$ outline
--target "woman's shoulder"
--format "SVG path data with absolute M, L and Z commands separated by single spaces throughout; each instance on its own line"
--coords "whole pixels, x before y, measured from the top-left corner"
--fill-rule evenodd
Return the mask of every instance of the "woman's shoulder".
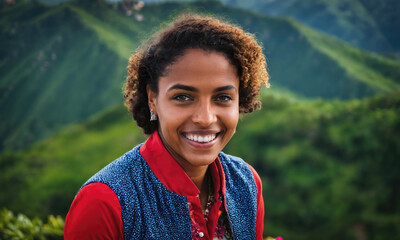
M 90 184 L 86 185 L 80 189 L 73 202 L 76 203 L 84 209 L 90 209 L 94 206 L 100 206 L 105 207 L 110 210 L 111 208 L 120 212 L 120 208 L 119 204 L 114 203 L 119 203 L 118 199 L 114 191 L 107 185 L 99 182 L 95 182 Z
M 121 207 L 118 198 L 111 188 L 105 184 L 101 183 L 93 183 L 87 185 L 80 190 L 73 202 L 66 218 L 64 234 L 65 239 L 86 239 L 90 238 L 95 239 L 99 238 L 116 239 L 123 239 L 123 227 L 121 213 Z M 99 230 L 99 226 L 103 226 Z

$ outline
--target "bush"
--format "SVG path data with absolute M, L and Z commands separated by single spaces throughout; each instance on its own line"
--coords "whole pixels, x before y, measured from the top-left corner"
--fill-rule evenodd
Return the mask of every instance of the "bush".
M 4 208 L 0 210 L 0 239 L 5 240 L 17 240 L 21 239 L 28 240 L 63 239 L 64 220 L 61 216 L 57 216 L 49 215 L 47 223 L 44 224 L 41 219 L 37 218 L 30 219 L 26 216 L 22 214 L 15 215 L 10 211 Z

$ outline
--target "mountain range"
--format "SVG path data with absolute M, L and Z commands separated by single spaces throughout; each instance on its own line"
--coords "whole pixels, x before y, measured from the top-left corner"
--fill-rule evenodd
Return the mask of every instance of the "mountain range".
M 94 114 L 123 102 L 121 91 L 126 73 L 126 66 L 129 56 L 141 42 L 159 28 L 162 23 L 183 12 L 192 12 L 217 15 L 243 27 L 247 31 L 253 33 L 264 48 L 271 77 L 271 91 L 286 89 L 300 96 L 315 98 L 361 98 L 378 94 L 385 94 L 400 90 L 400 70 L 398 61 L 377 54 L 363 51 L 335 38 L 316 31 L 293 20 L 280 17 L 272 17 L 230 7 L 215 1 L 207 1 L 188 3 L 162 3 L 147 5 L 139 12 L 143 19 L 141 22 L 128 15 L 116 5 L 99 0 L 93 1 L 83 0 L 54 5 L 46 5 L 33 1 L 18 1 L 14 5 L 1 8 L 0 63 L 0 113 L 2 117 L 2 124 L 0 128 L 0 149 L 20 149 L 28 146 L 37 140 L 50 136 L 65 125 L 83 120 Z
M 256 0 L 251 1 L 229 0 L 222 0 L 225 4 L 255 11 L 265 14 L 276 16 L 286 16 L 297 20 L 306 25 L 324 32 L 328 33 L 359 47 L 370 51 L 399 54 L 400 50 L 400 17 L 400 2 L 396 0 L 379 1 L 369 0 L 275 0 L 260 1 Z

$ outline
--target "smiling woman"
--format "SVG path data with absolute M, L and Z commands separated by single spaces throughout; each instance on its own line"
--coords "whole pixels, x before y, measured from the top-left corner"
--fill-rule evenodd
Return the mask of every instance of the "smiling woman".
M 85 183 L 73 201 L 65 223 L 65 239 L 262 239 L 264 211 L 261 181 L 255 170 L 241 159 L 221 152 L 235 132 L 240 113 L 249 113 L 261 106 L 257 98 L 263 84 L 268 85 L 268 76 L 264 57 L 260 47 L 252 36 L 239 28 L 214 18 L 189 15 L 180 17 L 171 25 L 155 35 L 142 48 L 132 55 L 129 61 L 125 95 L 127 105 L 133 117 L 146 134 L 151 134 L 145 143 L 136 147 L 104 168 Z
M 239 116 L 239 82 L 235 67 L 231 65 L 224 55 L 216 52 L 209 52 L 199 49 L 188 49 L 176 62 L 167 68 L 167 73 L 158 80 L 158 93 L 148 90 L 150 108 L 158 117 L 158 132 L 165 147 L 188 175 L 204 176 L 210 164 L 215 160 L 218 154 L 231 138 L 235 131 Z M 196 185 L 201 186 L 203 181 L 201 180 Z

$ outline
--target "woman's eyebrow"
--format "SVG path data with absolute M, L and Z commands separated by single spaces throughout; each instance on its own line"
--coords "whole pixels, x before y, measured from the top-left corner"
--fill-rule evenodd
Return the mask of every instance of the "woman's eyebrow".
M 176 89 L 187 90 L 185 91 L 199 92 L 197 91 L 199 90 L 194 87 L 186 85 L 180 84 L 176 84 L 174 85 L 167 90 L 170 91 Z
M 169 91 L 173 90 L 175 89 L 179 89 L 194 92 L 198 92 L 198 89 L 194 87 L 186 85 L 180 84 L 176 84 L 174 85 L 167 90 Z M 219 87 L 214 90 L 213 92 L 217 92 L 229 90 L 235 90 L 235 92 L 237 92 L 237 88 L 232 85 L 227 85 L 225 86 Z
M 217 92 L 229 90 L 235 90 L 236 93 L 237 91 L 236 87 L 235 87 L 232 85 L 229 85 L 225 86 L 219 87 L 214 90 L 214 92 Z

